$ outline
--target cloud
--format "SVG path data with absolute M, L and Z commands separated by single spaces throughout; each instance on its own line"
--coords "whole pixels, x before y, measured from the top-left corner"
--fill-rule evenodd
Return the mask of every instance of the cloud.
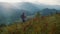
M 38 0 L 37 2 L 50 5 L 56 5 L 60 5 L 59 3 L 60 3 L 60 1 L 58 4 L 58 1 L 60 0 Z
M 37 3 L 41 3 L 51 5 L 60 5 L 60 0 L 20 0 L 23 2 L 28 2 Z
M 16 2 L 28 2 L 37 3 L 41 3 L 51 5 L 60 5 L 60 0 L 0 0 L 0 2 L 11 2 L 9 3 Z

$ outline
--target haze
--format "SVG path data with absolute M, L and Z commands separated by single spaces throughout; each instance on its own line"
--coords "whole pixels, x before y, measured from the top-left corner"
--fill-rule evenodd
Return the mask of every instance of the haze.
M 23 2 L 29 2 L 36 3 L 40 3 L 50 5 L 60 5 L 60 0 L 0 0 L 0 2 L 5 2 L 12 3 Z

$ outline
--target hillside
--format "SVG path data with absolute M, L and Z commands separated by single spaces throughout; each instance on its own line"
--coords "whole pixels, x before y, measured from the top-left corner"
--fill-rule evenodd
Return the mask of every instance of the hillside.
M 12 25 L 0 27 L 0 34 L 59 34 L 60 32 L 60 27 L 59 29 L 60 23 L 59 19 L 60 21 L 60 14 L 56 14 L 51 16 L 42 16 L 37 13 L 35 17 L 36 18 L 33 18 L 27 21 L 22 23 L 20 22 L 15 22 L 15 24 L 10 24 Z

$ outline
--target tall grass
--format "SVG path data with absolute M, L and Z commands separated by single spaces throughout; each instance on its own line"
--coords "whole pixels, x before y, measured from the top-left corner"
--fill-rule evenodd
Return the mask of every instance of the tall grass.
M 60 14 L 55 15 L 51 16 L 43 16 L 39 15 L 39 13 L 37 13 L 37 16 L 36 14 L 35 18 L 31 19 L 30 20 L 25 22 L 24 24 L 23 22 L 21 23 L 13 24 L 9 26 L 3 27 L 1 27 L 0 32 L 0 34 L 60 34 L 60 26 L 59 28 L 60 24 Z

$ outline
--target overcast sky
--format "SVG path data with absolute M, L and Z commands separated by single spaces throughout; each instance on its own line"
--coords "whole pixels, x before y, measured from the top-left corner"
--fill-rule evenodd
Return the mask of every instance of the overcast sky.
M 0 0 L 0 2 L 7 2 L 11 3 L 22 2 L 28 2 L 37 3 L 41 3 L 51 5 L 60 5 L 60 0 Z

